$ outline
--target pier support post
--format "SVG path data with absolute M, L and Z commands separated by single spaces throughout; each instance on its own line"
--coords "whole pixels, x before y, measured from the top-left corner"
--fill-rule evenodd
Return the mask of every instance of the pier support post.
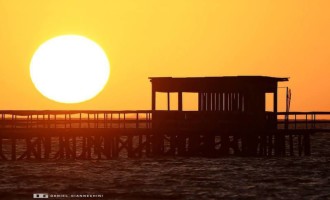
M 267 143 L 267 156 L 272 156 L 273 154 L 274 145 L 273 138 L 273 134 L 268 134 Z
M 309 133 L 305 133 L 304 136 L 304 153 L 306 156 L 310 156 L 311 155 L 310 140 L 310 135 Z
M 205 156 L 210 157 L 214 157 L 215 155 L 215 137 L 212 133 L 208 132 L 204 135 L 204 146 L 203 148 Z
M 220 149 L 219 151 L 220 155 L 226 156 L 229 155 L 230 139 L 228 135 L 225 135 L 221 136 L 221 142 L 220 140 L 221 144 Z
M 188 155 L 190 156 L 194 156 L 198 155 L 198 154 L 200 150 L 200 136 L 198 135 L 193 135 L 189 137 L 188 151 Z
M 176 142 L 178 150 L 178 156 L 185 156 L 186 154 L 186 136 L 182 135 L 179 134 L 177 137 L 177 142 Z
M 45 147 L 44 155 L 45 159 L 49 159 L 50 158 L 51 150 L 51 137 L 47 136 L 44 138 L 44 149 Z
M 298 136 L 298 155 L 301 156 L 302 156 L 302 148 L 303 150 L 302 145 L 302 138 L 300 134 Z
M 291 133 L 289 135 L 289 146 L 290 156 L 294 156 L 293 141 L 293 137 Z
M 162 133 L 157 132 L 159 133 L 157 135 L 153 135 L 152 138 L 152 145 L 153 155 L 156 156 L 162 155 L 164 150 L 164 144 L 163 137 Z
M 14 138 L 12 139 L 11 154 L 11 160 L 14 160 L 12 161 L 16 160 L 16 139 Z
M 133 148 L 133 136 L 129 135 L 128 137 L 127 135 L 127 150 L 128 156 L 129 158 L 133 158 L 134 157 Z
M 265 135 L 264 134 L 260 136 L 259 150 L 259 154 L 260 156 L 264 156 L 267 155 L 267 139 Z
M 5 155 L 4 157 L 3 153 L 2 140 L 4 139 L 0 138 L 0 160 L 6 160 Z

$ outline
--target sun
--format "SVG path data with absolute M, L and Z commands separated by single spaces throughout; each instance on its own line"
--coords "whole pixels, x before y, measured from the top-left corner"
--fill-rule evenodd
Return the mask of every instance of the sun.
M 101 47 L 96 43 L 86 37 L 75 35 L 63 35 L 51 39 L 45 42 L 37 49 L 32 58 L 30 65 L 30 75 L 33 83 L 39 92 L 46 97 L 57 102 L 66 103 L 80 103 L 91 99 L 101 92 L 106 84 L 110 75 L 110 65 L 107 56 Z

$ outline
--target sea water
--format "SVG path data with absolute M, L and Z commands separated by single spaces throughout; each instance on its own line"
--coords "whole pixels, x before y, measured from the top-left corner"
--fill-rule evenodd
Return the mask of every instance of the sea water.
M 189 158 L 177 157 L 150 158 L 134 159 L 121 158 L 112 160 L 80 160 L 36 161 L 27 160 L 21 161 L 0 161 L 0 199 L 32 199 L 34 194 L 47 194 L 50 199 L 188 199 L 330 199 L 330 133 L 312 135 L 312 156 L 274 157 L 233 157 L 213 158 L 193 157 Z

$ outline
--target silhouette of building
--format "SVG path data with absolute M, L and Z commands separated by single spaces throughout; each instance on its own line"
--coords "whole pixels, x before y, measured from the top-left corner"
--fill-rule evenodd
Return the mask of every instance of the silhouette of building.
M 152 96 L 153 128 L 158 132 L 166 133 L 176 138 L 182 136 L 185 131 L 189 135 L 185 140 L 196 141 L 188 143 L 192 149 L 200 148 L 201 139 L 200 136 L 206 137 L 209 142 L 206 146 L 215 146 L 215 136 L 220 136 L 221 150 L 223 154 L 227 154 L 230 148 L 238 152 L 238 139 L 243 147 L 242 154 L 253 155 L 257 154 L 260 137 L 264 138 L 265 140 L 269 139 L 277 128 L 278 88 L 278 82 L 288 81 L 288 78 L 280 78 L 260 76 L 226 76 L 224 77 L 195 77 L 183 78 L 161 77 L 154 77 L 150 78 L 152 85 Z M 196 111 L 183 111 L 183 93 L 195 93 L 198 105 Z M 167 93 L 167 110 L 157 110 L 157 99 L 156 97 L 158 93 Z M 266 94 L 272 94 L 273 112 L 266 112 Z M 171 110 L 170 94 L 176 94 L 177 98 L 177 103 L 176 110 Z M 281 138 L 276 137 L 276 143 L 283 143 Z M 191 136 L 192 132 L 196 132 L 195 136 Z M 281 151 L 278 147 L 275 150 Z M 216 153 L 208 151 L 211 154 Z M 230 140 L 231 136 L 235 137 Z M 157 151 L 164 151 L 160 149 Z M 267 146 L 265 141 L 265 147 Z

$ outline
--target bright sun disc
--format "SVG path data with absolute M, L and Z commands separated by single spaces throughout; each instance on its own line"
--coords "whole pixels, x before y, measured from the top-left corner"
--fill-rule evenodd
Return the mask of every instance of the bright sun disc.
M 109 62 L 105 53 L 99 45 L 85 37 L 74 35 L 64 35 L 48 40 L 39 47 L 33 56 L 30 66 L 30 74 L 32 81 L 39 92 L 40 92 L 46 97 L 55 101 L 63 103 L 79 103 L 90 99 L 96 96 L 103 89 L 107 82 L 110 74 L 110 67 Z

